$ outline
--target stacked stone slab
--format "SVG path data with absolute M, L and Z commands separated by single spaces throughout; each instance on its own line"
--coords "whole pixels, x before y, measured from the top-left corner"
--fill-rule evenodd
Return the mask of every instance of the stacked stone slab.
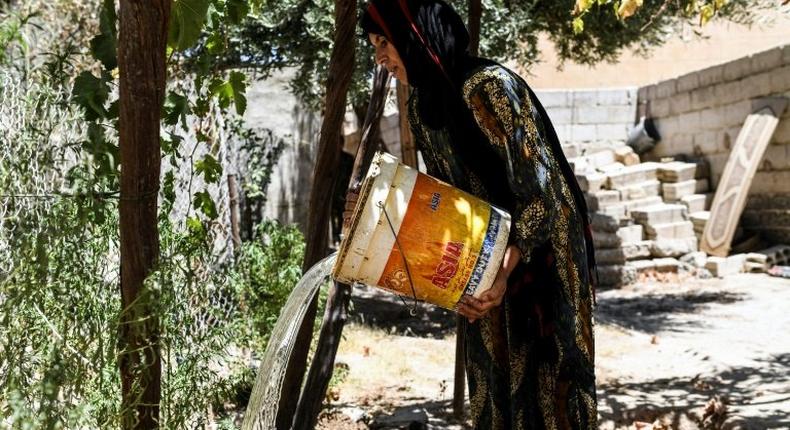
M 676 161 L 640 163 L 637 154 L 625 147 L 588 154 L 570 159 L 587 200 L 588 208 L 595 213 L 593 228 L 601 284 L 615 286 L 632 282 L 638 273 L 648 271 L 677 272 L 681 264 L 676 258 L 696 252 L 704 223 L 694 222 L 689 214 L 708 210 L 711 197 L 704 163 Z

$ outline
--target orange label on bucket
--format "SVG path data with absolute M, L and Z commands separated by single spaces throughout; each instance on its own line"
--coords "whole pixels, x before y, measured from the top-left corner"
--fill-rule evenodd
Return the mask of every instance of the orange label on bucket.
M 417 178 L 408 206 L 397 235 L 397 241 L 391 251 L 378 285 L 409 297 L 416 295 L 417 299 L 433 303 L 452 310 L 465 290 L 476 287 L 475 279 L 479 280 L 480 266 L 489 262 L 478 261 L 482 250 L 491 247 L 491 221 L 494 214 L 489 205 L 473 196 L 426 175 L 419 174 Z M 413 293 L 401 251 L 405 256 L 414 286 Z

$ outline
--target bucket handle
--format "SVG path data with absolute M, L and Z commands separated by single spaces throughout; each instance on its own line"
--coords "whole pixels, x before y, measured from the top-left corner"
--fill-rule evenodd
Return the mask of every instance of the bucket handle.
M 404 306 L 409 307 L 409 312 L 412 317 L 416 316 L 419 302 L 417 298 L 413 282 L 408 263 L 402 248 L 399 242 L 397 233 L 395 232 L 394 227 L 386 210 L 384 202 L 380 201 L 376 204 L 383 212 L 393 235 L 395 239 L 395 243 L 400 252 L 412 292 L 414 301 L 414 305 L 410 307 L 408 305 L 402 296 L 398 295 Z

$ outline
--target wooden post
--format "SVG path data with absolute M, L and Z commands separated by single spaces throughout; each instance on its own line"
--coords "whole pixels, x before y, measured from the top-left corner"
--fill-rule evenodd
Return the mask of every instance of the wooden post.
M 418 168 L 416 146 L 413 138 L 408 120 L 408 108 L 407 104 L 410 90 L 408 85 L 397 82 L 396 87 L 396 91 L 399 115 L 401 151 L 401 158 L 403 163 L 414 168 Z
M 343 117 L 345 113 L 347 94 L 352 78 L 356 45 L 356 22 L 357 4 L 356 0 L 335 0 L 335 28 L 334 45 L 330 56 L 324 116 L 322 123 L 314 173 L 314 180 L 310 196 L 306 240 L 306 246 L 303 268 L 304 272 L 326 256 L 328 248 L 328 231 L 333 190 L 336 183 L 343 140 L 341 133 Z M 300 390 L 307 365 L 307 360 L 317 307 L 317 295 L 310 304 L 298 333 L 291 359 L 287 366 L 284 378 L 282 393 L 277 406 L 276 425 L 278 429 L 287 429 L 291 427 L 300 395 Z
M 328 296 L 323 320 L 316 350 L 294 418 L 292 430 L 308 430 L 314 428 L 332 375 L 336 354 L 341 338 L 342 332 L 347 316 L 347 310 L 351 295 L 351 286 L 334 282 Z M 376 140 L 389 86 L 389 73 L 380 66 L 375 74 L 371 98 L 362 129 L 362 135 L 348 187 L 349 189 L 358 187 L 368 169 L 377 148 L 373 145 Z
M 156 264 L 159 256 L 158 211 L 158 198 L 160 175 L 160 120 L 165 91 L 166 67 L 166 49 L 171 0 L 120 0 L 118 57 L 119 77 L 119 140 L 121 169 L 119 215 L 121 270 L 121 308 L 119 336 L 119 365 L 123 413 L 121 425 L 125 429 L 153 429 L 159 426 L 161 367 L 158 320 L 146 297 L 144 281 Z

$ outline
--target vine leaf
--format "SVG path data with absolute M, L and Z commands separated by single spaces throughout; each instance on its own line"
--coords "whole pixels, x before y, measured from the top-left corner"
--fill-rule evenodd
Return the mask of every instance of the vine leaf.
M 195 165 L 195 170 L 198 174 L 202 174 L 207 183 L 217 183 L 222 172 L 222 166 L 211 154 L 207 154 L 203 159 L 196 162 Z
M 104 106 L 104 104 L 108 98 L 110 89 L 106 81 L 95 76 L 88 71 L 84 71 L 75 79 L 72 94 L 77 104 L 84 109 L 85 117 L 86 121 L 94 121 L 98 119 L 107 117 L 108 113 Z
M 215 204 L 210 195 L 209 191 L 203 190 L 205 191 L 196 192 L 194 195 L 193 205 L 196 210 L 199 210 L 210 219 L 215 219 L 219 216 Z
M 114 70 L 117 66 L 117 31 L 116 29 L 117 17 L 113 0 L 104 0 L 100 15 L 99 30 L 101 32 L 90 41 L 91 53 L 93 57 L 99 60 L 107 71 Z
M 209 0 L 175 0 L 173 3 L 169 27 L 168 46 L 177 51 L 183 51 L 193 46 L 199 38 L 206 20 L 207 13 L 209 6 Z

